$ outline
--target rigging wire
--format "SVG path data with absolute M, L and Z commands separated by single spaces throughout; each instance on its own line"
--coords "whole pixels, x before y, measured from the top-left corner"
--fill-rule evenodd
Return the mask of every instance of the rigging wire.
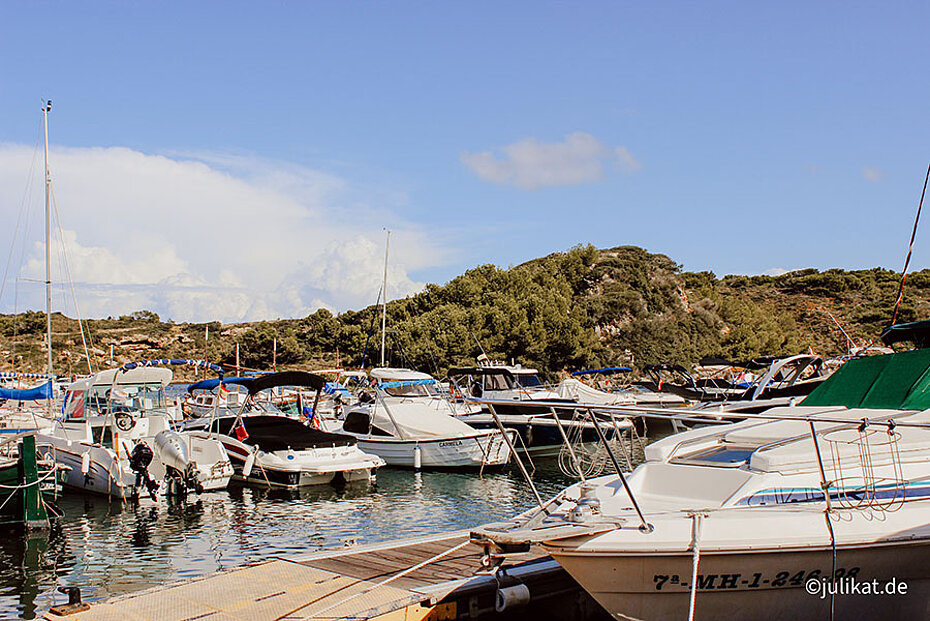
M 52 197 L 52 204 L 54 209 L 61 248 L 60 256 L 63 257 L 64 264 L 69 283 L 78 323 L 85 355 L 87 362 L 89 372 L 92 376 L 94 373 L 92 362 L 89 351 L 88 340 L 93 345 L 89 327 L 85 338 L 85 329 L 74 286 L 74 280 L 72 274 L 68 257 L 68 249 L 61 223 L 61 218 L 57 203 L 57 198 L 54 192 L 54 184 L 51 185 Z
M 895 325 L 897 318 L 900 304 L 902 300 L 909 262 L 911 258 L 920 215 L 928 183 L 930 180 L 930 166 L 928 166 L 927 173 L 923 187 L 910 239 L 909 248 L 906 257 L 899 289 L 896 300 L 891 324 Z
M 375 321 L 377 317 L 377 307 L 380 302 L 383 289 L 383 284 L 379 289 L 379 290 L 375 305 L 373 307 L 372 319 L 370 325 L 368 333 L 366 337 L 365 346 L 360 366 L 363 370 L 367 361 L 367 356 L 370 338 L 373 334 Z
M 22 227 L 22 236 L 23 242 L 21 246 L 19 259 L 16 269 L 17 274 L 21 273 L 25 257 L 26 245 L 24 240 L 28 237 L 29 219 L 25 217 L 28 212 L 27 206 L 31 201 L 34 189 L 34 180 L 37 163 L 42 132 L 39 130 L 36 137 L 31 164 L 13 236 L 11 240 L 7 263 L 4 272 L 3 280 L 0 284 L 0 298 L 1 300 L 8 278 L 9 269 L 13 262 L 13 257 L 16 246 L 16 241 Z M 19 292 L 19 280 L 17 277 L 14 281 L 13 322 L 13 331 L 11 345 L 11 363 L 14 367 L 16 363 L 16 348 L 18 340 L 18 322 L 14 320 L 18 312 Z

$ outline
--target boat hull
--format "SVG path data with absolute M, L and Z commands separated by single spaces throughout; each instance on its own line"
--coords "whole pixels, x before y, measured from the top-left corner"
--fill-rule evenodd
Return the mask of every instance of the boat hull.
M 320 457 L 312 465 L 299 457 L 288 464 L 286 451 L 283 457 L 261 452 L 256 452 L 250 472 L 245 474 L 246 464 L 253 451 L 253 447 L 228 436 L 220 435 L 219 438 L 227 452 L 235 473 L 232 479 L 245 483 L 287 489 L 296 489 L 307 486 L 323 485 L 346 482 L 371 481 L 375 479 L 377 469 L 385 463 L 370 455 L 365 455 L 354 447 L 340 449 L 336 448 L 314 449 L 310 451 Z
M 833 596 L 836 619 L 930 618 L 930 565 L 926 561 L 930 552 L 930 540 L 911 543 L 887 544 L 838 549 L 834 568 L 831 548 L 780 550 L 702 554 L 699 561 L 695 613 L 696 618 L 756 619 L 767 618 L 789 618 L 793 621 L 830 619 L 831 589 L 841 591 Z M 693 554 L 577 554 L 554 548 L 550 553 L 605 609 L 618 619 L 652 619 L 687 618 L 689 613 Z M 834 574 L 841 579 L 828 589 L 821 580 Z M 875 589 L 894 590 L 894 594 L 874 595 Z M 899 592 L 903 583 L 905 594 Z
M 39 436 L 38 452 L 45 458 L 53 460 L 66 471 L 61 483 L 66 487 L 82 491 L 105 495 L 112 498 L 123 499 L 138 498 L 139 488 L 135 485 L 136 475 L 129 470 L 125 460 L 117 460 L 115 455 L 110 449 L 77 441 L 72 442 L 52 436 Z M 86 455 L 87 471 L 83 470 Z
M 407 441 L 385 438 L 358 437 L 358 445 L 363 451 L 380 456 L 389 465 L 399 467 L 412 468 L 416 467 L 416 452 L 419 448 L 420 467 L 430 469 L 460 469 L 502 467 L 509 461 L 509 448 L 499 432 L 477 434 L 470 436 L 427 440 Z

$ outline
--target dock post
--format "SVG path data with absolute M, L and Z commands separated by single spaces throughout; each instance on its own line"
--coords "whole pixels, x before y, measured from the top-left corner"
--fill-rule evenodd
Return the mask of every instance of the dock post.
M 29 434 L 22 437 L 20 452 L 22 495 L 24 524 L 27 529 L 42 528 L 49 528 L 48 516 L 41 495 L 36 457 L 36 443 L 34 434 Z

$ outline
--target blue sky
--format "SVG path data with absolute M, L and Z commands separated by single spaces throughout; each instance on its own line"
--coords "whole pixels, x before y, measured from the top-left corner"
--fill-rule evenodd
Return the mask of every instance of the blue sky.
M 389 295 L 397 297 L 489 261 L 505 267 L 583 242 L 602 247 L 631 244 L 667 254 L 690 270 L 712 269 L 717 275 L 813 267 L 900 268 L 928 161 L 928 87 L 921 70 L 930 50 L 925 30 L 930 8 L 914 3 L 576 3 L 270 2 L 122 3 L 7 2 L 0 5 L 0 210 L 12 222 L 26 203 L 41 219 L 41 192 L 32 185 L 42 99 L 51 99 L 52 175 L 76 291 L 87 316 L 118 314 L 145 307 L 177 320 L 246 319 L 299 316 L 323 305 L 340 311 L 372 303 L 378 291 L 385 227 L 393 231 Z M 12 247 L 10 270 L 24 279 L 36 276 L 40 219 L 11 234 L 0 235 L 0 254 Z M 0 310 L 36 306 L 26 279 L 0 293 Z M 928 266 L 920 232 L 912 266 Z

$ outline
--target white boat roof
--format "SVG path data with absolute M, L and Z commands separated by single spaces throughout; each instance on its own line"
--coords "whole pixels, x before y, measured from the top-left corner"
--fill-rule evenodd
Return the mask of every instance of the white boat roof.
M 388 400 L 390 416 L 380 404 L 371 410 L 373 414 L 372 423 L 383 429 L 396 431 L 398 427 L 401 434 L 408 440 L 422 439 L 455 438 L 474 435 L 480 433 L 464 422 L 439 410 L 436 404 L 422 400 L 409 400 L 404 403 L 395 402 Z
M 634 399 L 628 393 L 610 393 L 593 388 L 574 378 L 566 378 L 557 386 L 556 391 L 561 398 L 568 400 L 576 399 L 581 403 L 587 403 L 603 405 L 627 405 L 633 403 Z
M 802 416 L 814 421 L 824 465 L 829 471 L 833 463 L 858 463 L 862 449 L 868 453 L 871 467 L 890 467 L 893 463 L 924 462 L 930 459 L 930 429 L 898 426 L 895 430 L 895 440 L 890 442 L 887 426 L 874 424 L 861 433 L 857 424 L 863 420 L 880 421 L 892 418 L 897 421 L 927 422 L 928 414 L 911 411 L 871 409 L 848 409 L 844 407 L 777 407 L 765 412 L 766 416 Z M 668 437 L 646 448 L 647 460 L 670 461 L 700 459 L 703 454 L 716 448 L 749 451 L 748 465 L 751 470 L 786 474 L 820 469 L 816 450 L 811 439 L 810 424 L 805 420 L 749 420 L 738 423 L 696 430 L 683 437 Z M 818 416 L 833 420 L 817 423 Z M 836 419 L 849 420 L 850 424 L 840 423 Z
M 171 369 L 163 367 L 137 367 L 120 373 L 116 379 L 116 385 L 160 384 L 163 388 L 170 383 L 173 377 L 173 373 Z M 120 369 L 108 369 L 97 373 L 91 377 L 76 381 L 69 386 L 68 390 L 84 391 L 93 386 L 111 386 L 114 382 L 114 377 Z
M 370 376 L 380 381 L 408 381 L 427 380 L 434 379 L 431 375 L 413 370 L 401 368 L 377 368 L 370 372 Z

